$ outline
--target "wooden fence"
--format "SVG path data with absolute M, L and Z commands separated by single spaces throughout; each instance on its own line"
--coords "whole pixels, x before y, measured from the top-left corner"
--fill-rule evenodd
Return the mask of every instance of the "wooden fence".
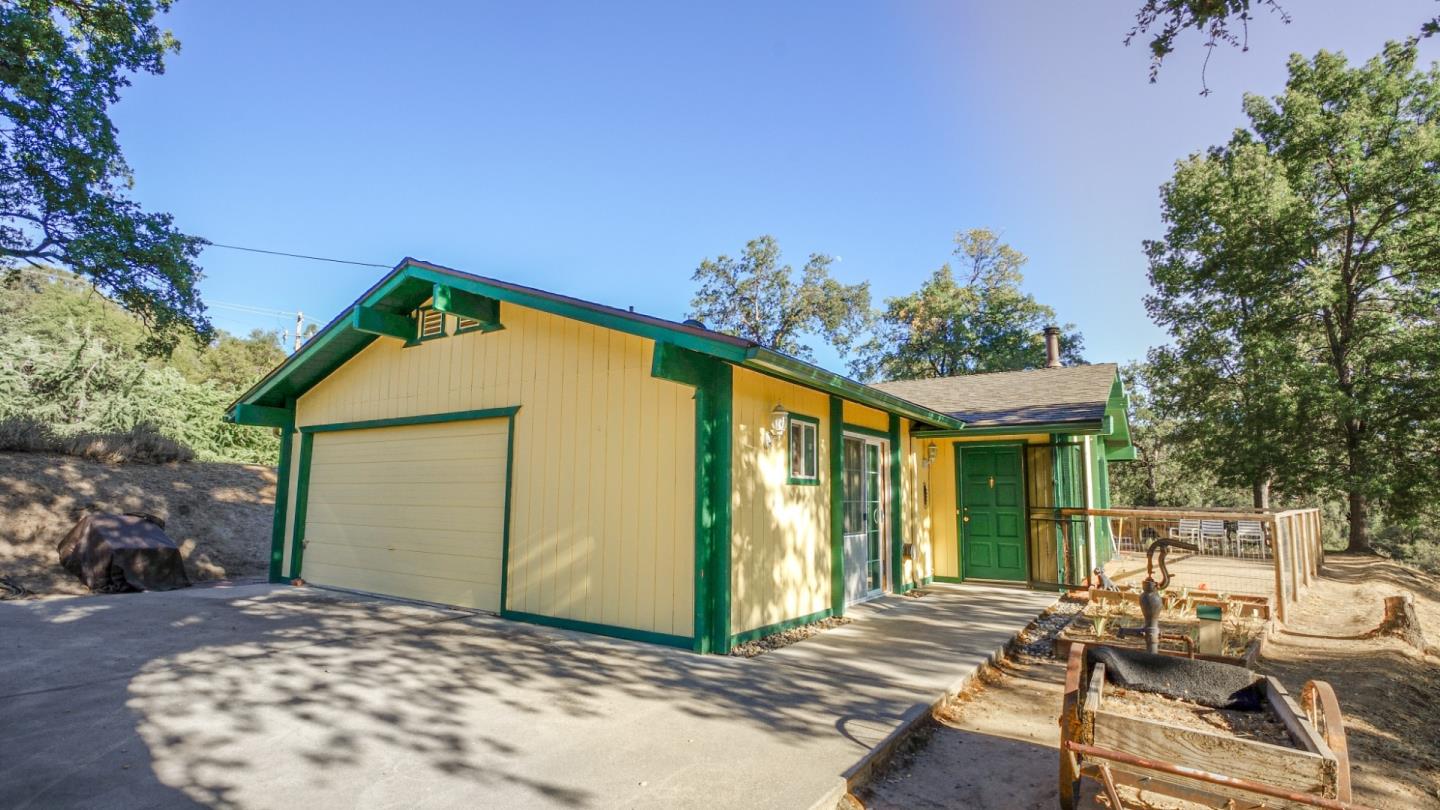
M 1199 546 L 1197 553 L 1173 549 L 1167 564 L 1178 587 L 1268 597 L 1279 622 L 1286 621 L 1288 607 L 1300 599 L 1316 577 L 1323 561 L 1321 514 L 1318 508 L 1279 510 L 1237 509 L 1179 509 L 1136 507 L 1115 507 L 1102 509 L 1069 508 L 1046 511 L 1075 525 L 1085 538 L 1076 545 L 1087 546 L 1095 542 L 1097 560 L 1107 562 L 1106 572 L 1118 581 L 1137 580 L 1145 575 L 1145 550 L 1156 538 L 1180 539 Z M 1109 553 L 1105 553 L 1100 544 L 1110 544 Z

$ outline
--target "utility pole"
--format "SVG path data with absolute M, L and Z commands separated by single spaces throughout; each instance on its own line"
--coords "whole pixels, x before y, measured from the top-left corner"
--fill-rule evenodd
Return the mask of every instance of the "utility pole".
M 303 326 L 303 312 L 296 311 L 296 324 L 294 336 L 294 352 L 298 352 L 301 344 L 302 339 L 301 334 Z

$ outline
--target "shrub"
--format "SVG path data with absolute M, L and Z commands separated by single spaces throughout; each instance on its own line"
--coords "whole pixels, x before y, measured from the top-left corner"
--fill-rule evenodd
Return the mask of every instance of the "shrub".
M 1376 550 L 1385 555 L 1432 573 L 1440 573 L 1440 521 L 1416 519 L 1409 521 L 1388 524 L 1375 534 L 1372 541 Z
M 162 434 L 149 422 L 141 422 L 125 432 L 82 432 L 62 440 L 62 453 L 111 464 L 126 463 L 154 464 L 192 461 L 195 455 L 194 451 L 184 444 Z
M 61 452 L 61 441 L 49 424 L 31 416 L 17 415 L 0 420 L 0 451 L 23 452 Z

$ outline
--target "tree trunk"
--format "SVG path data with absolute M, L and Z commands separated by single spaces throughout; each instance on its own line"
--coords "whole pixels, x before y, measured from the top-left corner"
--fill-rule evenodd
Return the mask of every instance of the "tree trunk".
M 1350 491 L 1349 496 L 1349 506 L 1348 519 L 1349 523 L 1348 552 L 1371 553 L 1371 547 L 1367 524 L 1368 520 L 1368 505 L 1366 496 L 1362 493 L 1357 491 Z
M 1270 506 L 1270 493 L 1271 481 L 1267 476 L 1254 481 L 1252 485 L 1253 506 L 1257 509 L 1268 509 Z

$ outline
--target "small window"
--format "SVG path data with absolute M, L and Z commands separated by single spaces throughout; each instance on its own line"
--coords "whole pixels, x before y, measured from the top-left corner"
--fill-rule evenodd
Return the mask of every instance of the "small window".
M 427 307 L 419 310 L 418 325 L 419 333 L 418 338 L 422 341 L 446 336 L 446 313 Z
M 788 444 L 789 484 L 818 484 L 818 420 L 792 413 L 789 417 L 788 428 Z

